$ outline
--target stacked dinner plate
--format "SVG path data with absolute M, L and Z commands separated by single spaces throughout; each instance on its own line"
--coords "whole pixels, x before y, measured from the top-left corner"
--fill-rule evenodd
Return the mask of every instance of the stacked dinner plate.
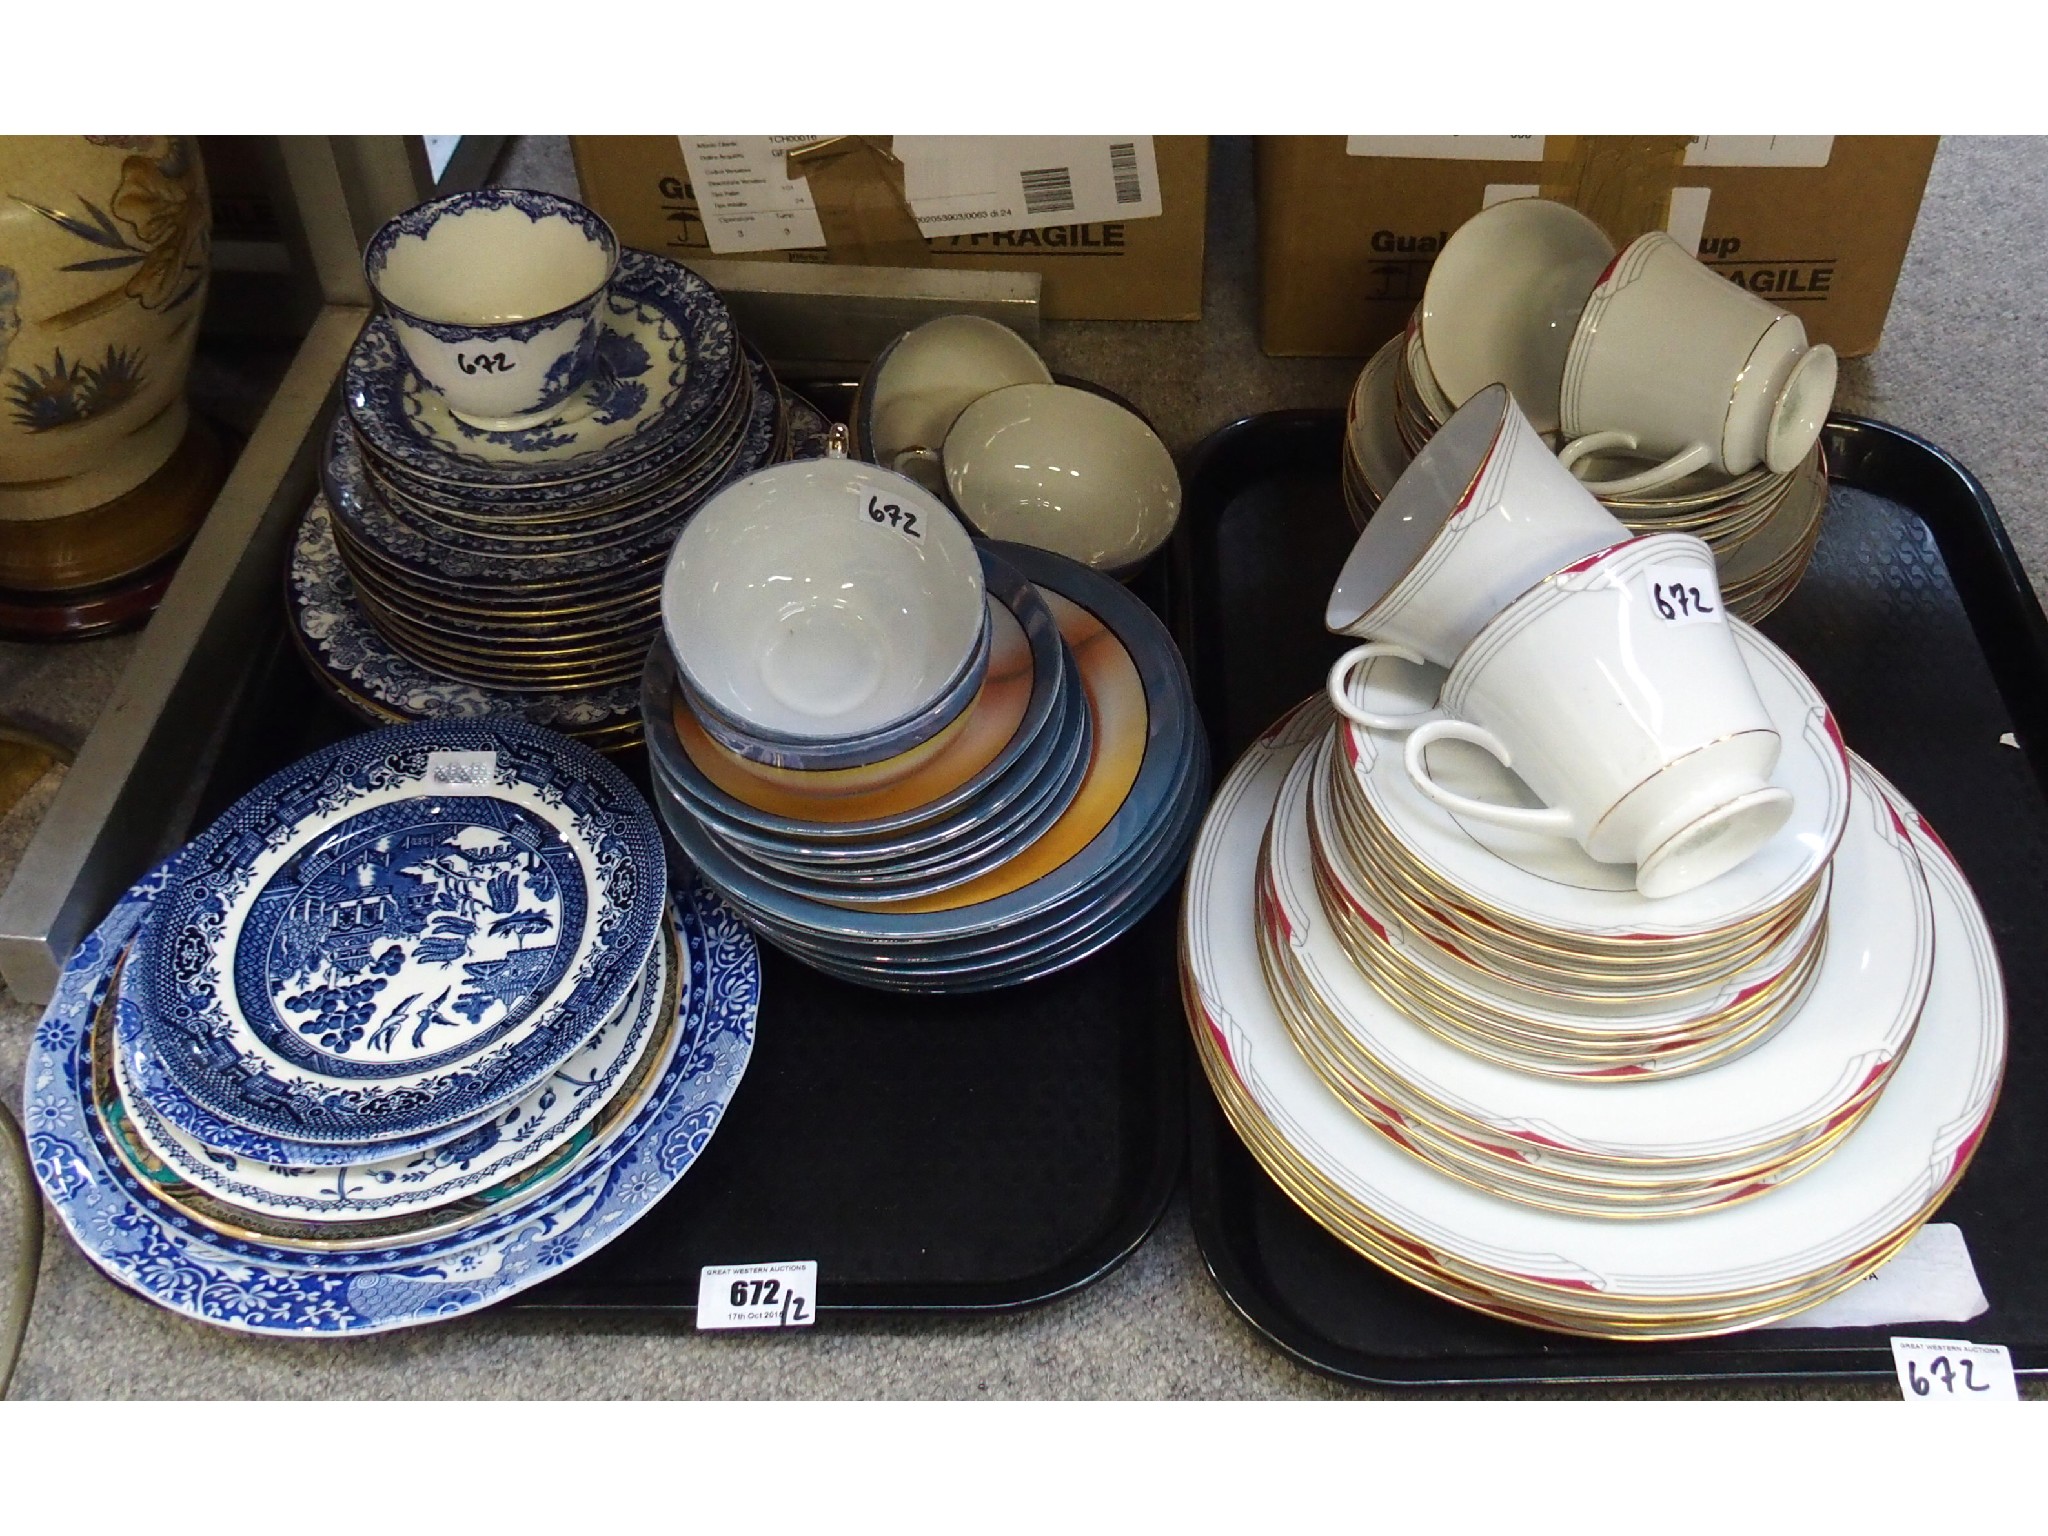
M 972 992 L 1046 976 L 1104 947 L 1143 916 L 1177 880 L 1207 795 L 1207 753 L 1182 659 L 1162 624 L 1120 584 L 1064 557 L 1021 545 L 979 544 L 988 633 L 986 664 L 972 697 L 938 736 L 890 760 L 842 769 L 809 770 L 762 764 L 730 748 L 679 682 L 675 657 L 661 645 L 648 657 L 644 706 L 658 805 L 672 833 L 702 874 L 770 941 L 817 968 L 859 984 L 910 992 Z
M 1593 863 L 1573 844 L 1460 820 L 1412 790 L 1396 739 L 1340 720 L 1321 697 L 1295 709 L 1247 752 L 1221 788 L 1191 862 L 1183 921 L 1183 988 L 1199 1053 L 1225 1112 L 1262 1165 L 1303 1209 L 1362 1255 L 1439 1296 L 1507 1320 L 1608 1338 L 1668 1338 L 1728 1332 L 1796 1313 L 1859 1281 L 1906 1241 L 1958 1180 L 1990 1116 L 2006 1052 L 2003 986 L 1981 910 L 1945 849 L 1892 787 L 1842 747 L 1826 710 L 1791 663 L 1747 629 L 1743 648 L 1786 744 L 1776 775 L 1798 806 L 1785 829 L 1746 864 L 1688 893 L 1653 901 L 1635 892 L 1628 870 Z M 1498 799 L 1527 795 L 1510 772 L 1455 741 L 1429 747 L 1431 775 Z M 1434 698 L 1441 672 L 1382 657 L 1355 687 L 1377 709 L 1411 709 Z
M 684 1173 L 729 1100 L 750 1053 L 760 974 L 752 941 L 723 904 L 692 881 L 667 882 L 659 825 L 635 789 L 603 758 L 567 738 L 514 722 L 401 726 L 348 739 L 275 775 L 128 894 L 72 958 L 29 1054 L 28 1105 L 43 1188 L 85 1252 L 118 1281 L 198 1320 L 266 1334 L 371 1332 L 461 1314 L 545 1279 L 621 1233 Z
M 1818 541 L 1828 490 L 1821 448 L 1817 445 L 1795 469 L 1780 475 L 1760 468 L 1732 478 L 1702 471 L 1654 491 L 1600 499 L 1635 534 L 1682 532 L 1700 537 L 1715 553 L 1723 595 L 1736 615 L 1754 623 L 1782 603 L 1802 576 Z M 1455 409 L 1431 373 L 1418 326 L 1412 319 L 1405 331 L 1381 348 L 1361 372 L 1348 399 L 1343 457 L 1343 493 L 1354 522 L 1362 526 L 1419 449 Z M 1596 480 L 1623 474 L 1636 467 L 1631 460 L 1589 454 L 1582 476 Z
M 807 408 L 798 421 L 763 361 L 742 346 L 720 297 L 692 271 L 655 254 L 626 250 L 605 295 L 591 378 L 545 419 L 516 430 L 486 431 L 456 416 L 409 364 L 388 318 L 373 319 L 350 354 L 343 382 L 343 409 L 326 448 L 321 494 L 298 530 L 287 587 L 294 631 L 318 678 L 346 703 L 374 721 L 503 714 L 562 729 L 602 748 L 638 739 L 637 677 L 657 627 L 662 565 L 679 528 L 720 486 L 791 453 L 796 432 L 816 436 Z

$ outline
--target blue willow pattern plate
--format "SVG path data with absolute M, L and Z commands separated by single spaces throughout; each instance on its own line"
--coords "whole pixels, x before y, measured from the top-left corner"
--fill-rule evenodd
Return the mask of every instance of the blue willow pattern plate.
M 42 1190 L 83 1252 L 118 1283 L 189 1318 L 237 1331 L 280 1336 L 368 1334 L 460 1316 L 533 1286 L 579 1261 L 625 1231 L 682 1177 L 710 1140 L 744 1072 L 752 1047 L 761 980 L 755 942 L 731 912 L 694 882 L 679 884 L 674 905 L 690 970 L 682 1046 L 608 1160 L 598 1159 L 565 1185 L 523 1206 L 508 1207 L 458 1234 L 381 1249 L 318 1256 L 213 1235 L 154 1199 L 120 1169 L 91 1105 L 90 1025 L 120 954 L 170 875 L 166 865 L 132 889 L 72 956 L 28 1050 L 24 1117 L 33 1167 Z
M 365 618 L 334 541 L 331 514 L 323 498 L 316 498 L 300 525 L 288 567 L 287 598 L 292 625 L 308 658 L 340 693 L 404 720 L 511 717 L 539 726 L 580 733 L 629 721 L 637 716 L 640 689 L 633 683 L 587 692 L 537 693 L 473 685 L 427 670 L 396 651 Z
M 624 251 L 603 307 L 592 379 L 544 421 L 515 431 L 488 431 L 459 421 L 407 361 L 391 323 L 381 316 L 370 322 L 352 350 L 343 377 L 343 398 L 350 416 L 385 458 L 430 478 L 488 485 L 556 478 L 569 460 L 586 474 L 624 462 L 692 424 L 725 394 L 737 359 L 736 335 L 722 299 L 698 274 L 666 258 L 631 249 Z
M 363 1146 L 459 1123 L 518 1095 L 559 1066 L 625 999 L 659 934 L 664 860 L 658 827 L 641 796 L 609 762 L 571 740 L 510 721 L 405 725 L 348 739 L 294 764 L 251 791 L 182 853 L 177 884 L 149 912 L 133 960 L 144 1043 L 186 1097 L 222 1120 L 292 1140 Z
M 441 1206 L 471 1190 L 492 1188 L 546 1159 L 595 1119 L 661 1032 L 650 1032 L 670 981 L 667 944 L 657 944 L 648 968 L 620 1013 L 605 1022 L 573 1056 L 535 1088 L 467 1134 L 441 1146 L 338 1167 L 296 1168 L 236 1157 L 170 1126 L 115 1062 L 115 1079 L 131 1127 L 151 1153 L 188 1185 L 219 1200 L 284 1219 L 347 1221 L 404 1215 Z

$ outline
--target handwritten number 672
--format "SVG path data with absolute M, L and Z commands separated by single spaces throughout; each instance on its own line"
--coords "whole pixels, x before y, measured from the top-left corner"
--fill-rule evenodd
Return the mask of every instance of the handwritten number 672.
M 1657 582 L 1652 585 L 1653 599 L 1661 615 L 1668 621 L 1674 621 L 1684 616 L 1713 614 L 1717 610 L 1704 599 L 1698 586 L 1688 586 L 1678 582 L 1669 583 Z
M 1922 1377 L 1916 1361 L 1908 1361 L 1908 1377 L 1913 1393 L 1918 1396 L 1928 1396 L 1934 1380 L 1938 1379 L 1946 1391 L 1953 1393 L 1956 1389 L 1957 1365 L 1952 1365 L 1947 1355 L 1936 1355 L 1928 1366 L 1927 1375 Z M 1975 1383 L 1973 1362 L 1964 1357 L 1959 1363 L 1964 1391 L 1985 1392 L 1990 1390 L 1988 1385 Z
M 870 496 L 866 510 L 872 521 L 898 528 L 909 536 L 921 539 L 922 535 L 916 526 L 917 514 L 894 503 L 882 503 L 877 496 Z

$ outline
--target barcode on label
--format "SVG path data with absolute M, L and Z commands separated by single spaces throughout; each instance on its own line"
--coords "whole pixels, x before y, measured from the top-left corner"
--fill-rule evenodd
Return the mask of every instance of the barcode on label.
M 1062 166 L 1021 171 L 1020 178 L 1027 215 L 1033 215 L 1071 211 L 1075 208 L 1071 168 Z
M 1113 144 L 1109 147 L 1110 165 L 1114 183 L 1115 199 L 1118 205 L 1136 204 L 1142 201 L 1142 193 L 1135 142 Z

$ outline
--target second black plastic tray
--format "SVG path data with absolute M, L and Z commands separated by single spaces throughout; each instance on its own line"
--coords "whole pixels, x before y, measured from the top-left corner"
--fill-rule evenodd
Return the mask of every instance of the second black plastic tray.
M 1849 743 L 1913 799 L 1964 867 L 1989 917 L 2008 982 L 2011 1035 L 2003 1097 L 1971 1169 L 1934 1219 L 1960 1225 L 1992 1308 L 1964 1325 L 1934 1325 L 1934 1333 L 2008 1345 L 2022 1372 L 2048 1372 L 2048 1166 L 2038 1154 L 2048 1117 L 2048 949 L 2042 942 L 2048 904 L 2048 625 L 1982 486 L 1941 450 L 1883 423 L 1836 417 L 1826 435 L 1832 494 L 1816 559 L 1792 599 L 1761 627 L 1805 668 L 1830 702 Z M 1191 1205 L 1198 1242 L 1222 1292 L 1256 1329 L 1297 1360 L 1332 1375 L 1387 1386 L 1892 1375 L 1889 1329 L 1778 1329 L 1684 1343 L 1629 1347 L 1509 1326 L 1436 1299 L 1379 1270 L 1311 1221 L 1268 1179 L 1223 1120 L 1200 1075 L 1191 1074 Z M 1354 537 L 1339 485 L 1341 419 L 1336 412 L 1292 411 L 1245 419 L 1212 435 L 1192 459 L 1177 555 L 1175 620 L 1222 773 L 1256 734 L 1313 690 L 1345 644 L 1323 630 L 1323 602 Z

